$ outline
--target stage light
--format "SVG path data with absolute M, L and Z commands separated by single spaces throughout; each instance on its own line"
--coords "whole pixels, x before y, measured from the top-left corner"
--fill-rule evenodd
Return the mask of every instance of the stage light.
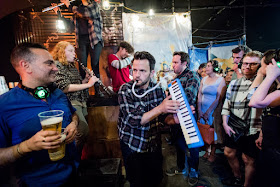
M 105 10 L 109 10 L 110 8 L 110 4 L 108 0 L 104 0 L 103 3 L 103 9 Z

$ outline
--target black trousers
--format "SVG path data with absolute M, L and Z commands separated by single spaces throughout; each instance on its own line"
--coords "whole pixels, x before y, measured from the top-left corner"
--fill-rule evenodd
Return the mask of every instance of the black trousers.
M 253 186 L 264 187 L 276 187 L 280 186 L 280 179 L 279 181 L 280 174 L 280 170 L 279 172 L 280 166 L 280 148 L 264 148 L 264 149 L 260 151 L 260 155 L 257 161 L 257 167 L 256 169 L 257 173 L 256 180 L 256 184 Z
M 127 179 L 130 183 L 130 187 L 155 187 L 159 185 L 163 177 L 163 173 L 162 168 L 163 159 L 161 150 L 161 146 L 156 152 L 138 153 L 133 151 L 125 144 L 121 141 L 121 148 L 123 156 Z
M 99 60 L 102 49 L 102 43 L 100 42 L 95 45 L 93 50 L 92 47 L 91 48 L 89 37 L 88 35 L 82 35 L 80 36 L 79 37 L 79 48 L 76 49 L 77 55 L 78 57 L 85 67 L 87 67 L 87 62 L 88 54 L 90 54 L 91 62 L 91 66 L 94 73 L 98 78 L 100 78 L 99 65 Z M 82 78 L 86 77 L 85 76 L 85 72 L 80 70 Z

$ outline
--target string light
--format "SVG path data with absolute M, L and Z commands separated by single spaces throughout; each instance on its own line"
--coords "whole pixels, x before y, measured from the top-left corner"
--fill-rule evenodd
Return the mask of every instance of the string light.
M 154 10 L 152 9 L 149 10 L 149 15 L 150 17 L 154 16 Z

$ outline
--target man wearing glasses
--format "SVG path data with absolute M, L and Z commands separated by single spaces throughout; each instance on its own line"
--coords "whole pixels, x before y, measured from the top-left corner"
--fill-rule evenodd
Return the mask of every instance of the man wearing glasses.
M 227 90 L 226 97 L 222 110 L 223 122 L 223 126 L 226 134 L 224 154 L 225 154 L 232 169 L 234 176 L 221 182 L 226 185 L 243 186 L 251 186 L 253 176 L 255 169 L 255 160 L 258 153 L 258 149 L 255 144 L 255 141 L 258 137 L 261 127 L 261 121 L 260 117 L 262 113 L 261 109 L 252 108 L 248 106 L 252 93 L 250 93 L 249 89 L 256 76 L 258 70 L 261 65 L 261 53 L 256 51 L 248 52 L 243 59 L 241 69 L 243 76 L 239 79 L 231 81 Z M 242 158 L 245 164 L 245 181 L 243 178 L 240 169 L 239 161 L 237 155 L 237 151 L 242 153 Z

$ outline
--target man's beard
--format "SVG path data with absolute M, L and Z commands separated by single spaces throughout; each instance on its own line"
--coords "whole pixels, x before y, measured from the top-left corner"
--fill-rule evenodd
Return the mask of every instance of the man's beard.
M 141 87 L 145 85 L 149 80 L 150 82 L 151 77 L 150 79 L 150 75 L 148 78 L 141 83 L 139 85 L 137 82 L 136 86 Z M 137 79 L 136 81 L 138 82 Z

